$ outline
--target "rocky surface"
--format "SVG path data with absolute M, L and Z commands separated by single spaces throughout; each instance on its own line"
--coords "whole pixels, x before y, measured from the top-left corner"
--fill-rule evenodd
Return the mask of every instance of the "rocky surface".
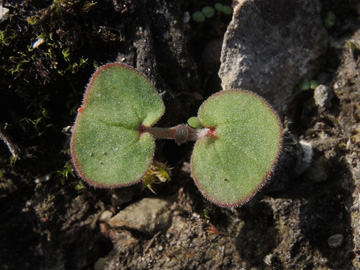
M 159 231 L 165 230 L 170 226 L 171 222 L 171 218 L 170 203 L 167 201 L 154 198 L 144 198 L 142 200 L 127 207 L 110 219 L 109 224 L 112 228 L 129 229 L 138 231 L 152 235 Z
M 234 10 L 234 14 L 224 37 L 219 75 L 222 81 L 222 88 L 225 90 L 237 88 L 249 90 L 256 92 L 268 99 L 278 111 L 285 112 L 298 91 L 298 86 L 303 78 L 312 79 L 321 66 L 320 57 L 326 55 L 327 35 L 321 19 L 321 5 L 319 1 L 304 0 L 298 1 L 263 1 L 240 1 Z
M 320 108 L 328 106 L 331 104 L 331 100 L 333 96 L 333 94 L 331 88 L 327 86 L 321 85 L 320 85 L 315 89 L 314 94 L 314 98 L 315 104 L 319 106 Z

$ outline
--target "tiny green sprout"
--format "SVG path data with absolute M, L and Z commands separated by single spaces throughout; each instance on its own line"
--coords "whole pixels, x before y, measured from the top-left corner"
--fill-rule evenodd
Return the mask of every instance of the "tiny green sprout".
M 222 12 L 223 12 L 224 5 L 220 3 L 215 3 L 215 5 L 214 6 L 217 11 Z
M 210 18 L 214 16 L 215 12 L 214 8 L 210 6 L 206 6 L 204 7 L 203 7 L 201 11 L 202 11 L 202 12 L 206 18 Z
M 334 26 L 336 21 L 336 17 L 334 13 L 331 11 L 329 11 L 326 15 L 324 19 L 324 22 L 325 28 L 329 29 Z
M 319 85 L 318 81 L 316 80 L 310 80 L 310 89 L 315 90 Z
M 223 7 L 223 11 L 222 12 L 227 15 L 231 15 L 232 13 L 233 12 L 231 7 L 227 5 L 224 5 Z
M 128 66 L 118 63 L 112 63 L 99 68 L 92 77 L 86 90 L 83 102 L 78 111 L 71 138 L 71 152 L 73 163 L 78 173 L 85 181 L 94 186 L 107 188 L 127 186 L 142 181 L 143 185 L 155 193 L 152 188 L 153 184 L 169 181 L 171 177 L 171 168 L 163 163 L 153 161 L 155 146 L 155 139 L 173 139 L 178 144 L 196 141 L 191 158 L 191 175 L 204 197 L 221 207 L 235 207 L 244 204 L 262 187 L 271 176 L 280 154 L 282 143 L 282 125 L 277 114 L 265 100 L 256 94 L 245 90 L 232 90 L 222 91 L 213 95 L 202 104 L 198 112 L 198 118 L 189 118 L 189 124 L 197 128 L 184 124 L 169 128 L 153 127 L 165 111 L 163 102 L 150 82 L 143 74 Z
M 204 22 L 205 20 L 206 19 L 204 14 L 200 11 L 197 11 L 192 14 L 192 19 L 196 22 Z
M 308 80 L 303 80 L 300 84 L 299 86 L 299 90 L 304 91 L 309 90 L 310 88 L 310 81 Z
M 190 117 L 187 121 L 188 125 L 193 128 L 198 129 L 204 128 L 203 127 L 199 119 L 197 118 L 199 117 L 194 116 L 192 117 Z
M 301 82 L 299 86 L 299 90 L 303 91 L 310 90 L 310 89 L 315 90 L 319 85 L 318 81 L 316 80 L 308 80 L 306 79 Z

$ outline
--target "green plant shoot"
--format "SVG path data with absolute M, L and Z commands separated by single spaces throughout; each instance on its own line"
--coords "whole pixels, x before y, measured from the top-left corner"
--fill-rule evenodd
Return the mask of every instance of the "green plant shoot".
M 241 205 L 249 200 L 263 185 L 270 177 L 279 157 L 282 145 L 282 126 L 277 114 L 266 101 L 254 93 L 242 90 L 230 90 L 217 93 L 204 102 L 200 108 L 197 117 L 192 117 L 188 120 L 189 125 L 183 124 L 168 128 L 152 127 L 164 113 L 164 105 L 157 92 L 145 76 L 131 67 L 116 62 L 99 68 L 92 77 L 86 90 L 83 102 L 78 111 L 71 139 L 71 151 L 73 162 L 78 173 L 89 184 L 99 187 L 122 187 L 143 181 L 143 185 L 151 190 L 153 183 L 169 181 L 171 174 L 171 167 L 161 166 L 157 163 L 152 164 L 155 147 L 155 139 L 173 139 L 178 144 L 196 140 L 191 159 L 191 174 L 202 194 L 213 203 L 225 207 L 232 207 Z

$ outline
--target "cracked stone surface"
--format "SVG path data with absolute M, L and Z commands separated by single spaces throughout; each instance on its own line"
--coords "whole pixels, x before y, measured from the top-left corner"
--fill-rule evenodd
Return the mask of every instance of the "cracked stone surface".
M 239 88 L 253 91 L 265 97 L 278 111 L 282 112 L 286 110 L 290 102 L 294 98 L 299 82 L 306 77 L 311 78 L 319 67 L 319 57 L 326 53 L 327 35 L 322 23 L 320 15 L 320 1 L 304 0 L 281 1 L 275 0 L 266 1 L 258 0 L 252 1 L 242 0 L 235 8 L 233 18 L 225 34 L 221 58 L 221 64 L 219 75 L 222 81 L 222 86 L 224 90 Z

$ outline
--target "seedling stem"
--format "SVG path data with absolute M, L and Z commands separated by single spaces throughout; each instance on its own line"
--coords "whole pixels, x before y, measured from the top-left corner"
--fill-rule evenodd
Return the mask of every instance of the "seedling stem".
M 196 129 L 192 128 L 186 124 L 181 124 L 174 127 L 169 128 L 151 127 L 141 127 L 140 132 L 141 134 L 146 132 L 151 134 L 155 139 L 173 139 L 179 145 L 189 141 L 196 141 L 201 138 L 205 136 L 210 134 L 214 135 L 214 130 L 207 128 L 200 129 Z

